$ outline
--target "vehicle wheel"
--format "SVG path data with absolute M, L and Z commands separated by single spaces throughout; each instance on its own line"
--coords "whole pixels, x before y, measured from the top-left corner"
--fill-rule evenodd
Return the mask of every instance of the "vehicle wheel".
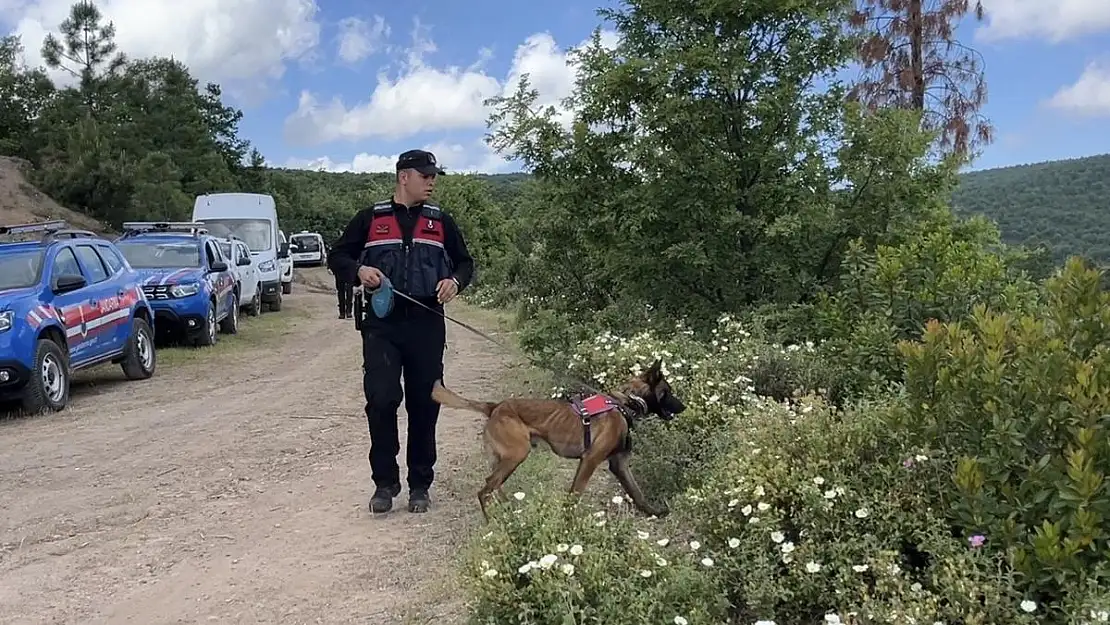
M 272 312 L 276 312 L 281 311 L 282 307 L 283 301 L 281 294 L 279 294 L 277 299 L 269 304 L 269 310 Z
M 291 280 L 288 282 L 282 282 L 282 294 L 290 294 L 292 289 L 292 282 Z
M 228 314 L 220 324 L 220 331 L 227 334 L 237 334 L 239 317 L 239 304 L 238 295 L 234 292 L 228 296 L 232 299 L 229 307 L 230 309 Z
M 68 361 L 65 353 L 59 345 L 52 340 L 43 338 L 37 341 L 35 352 L 34 367 L 22 398 L 22 409 L 28 413 L 39 413 L 45 410 L 59 411 L 65 408 L 68 402 L 70 387 L 70 381 Z
M 261 314 L 263 306 L 262 307 L 261 295 L 262 285 L 258 284 L 253 297 L 247 308 L 248 315 L 253 317 Z
M 216 306 L 215 301 L 211 301 L 206 313 L 206 317 L 202 333 L 196 340 L 196 345 L 201 346 L 210 346 L 215 344 L 218 340 L 217 335 Z
M 120 365 L 126 377 L 130 380 L 138 380 L 150 378 L 154 373 L 156 366 L 156 353 L 152 334 L 149 324 L 143 318 L 135 318 L 132 323 L 133 329 L 124 353 L 124 358 Z

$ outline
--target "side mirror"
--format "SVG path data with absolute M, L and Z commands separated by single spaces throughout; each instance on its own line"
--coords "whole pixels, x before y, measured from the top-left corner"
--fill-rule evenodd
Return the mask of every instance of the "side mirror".
M 63 274 L 57 278 L 55 285 L 52 290 L 57 294 L 68 293 L 83 288 L 87 285 L 87 281 L 82 275 L 74 274 Z
M 249 266 L 252 262 L 252 258 L 244 256 L 239 258 L 237 262 L 237 266 Z
M 290 243 L 282 243 L 279 248 L 278 254 L 278 258 L 287 258 L 289 255 L 290 247 Z
M 228 265 L 224 262 L 220 261 L 216 261 L 211 264 L 210 272 L 215 273 L 220 272 L 224 272 L 228 270 Z

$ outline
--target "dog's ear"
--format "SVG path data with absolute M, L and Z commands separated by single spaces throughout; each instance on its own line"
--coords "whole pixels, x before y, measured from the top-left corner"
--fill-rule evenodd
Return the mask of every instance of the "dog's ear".
M 662 367 L 661 359 L 656 359 L 654 363 L 647 369 L 641 377 L 645 383 L 652 387 L 662 380 L 662 376 L 661 365 Z

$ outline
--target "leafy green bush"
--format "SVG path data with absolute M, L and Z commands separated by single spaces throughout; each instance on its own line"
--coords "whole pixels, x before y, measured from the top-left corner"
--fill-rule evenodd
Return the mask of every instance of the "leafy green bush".
M 1043 602 L 1055 603 L 1091 576 L 1105 577 L 1104 564 L 1110 549 L 1110 497 L 1105 480 L 1110 464 L 1110 296 L 1100 289 L 1101 275 L 1073 258 L 1062 273 L 1046 282 L 1045 306 L 1034 314 L 993 313 L 978 305 L 968 322 L 944 324 L 930 323 L 921 341 L 900 345 L 907 362 L 907 413 L 894 426 L 911 441 L 941 449 L 950 472 L 932 484 L 943 497 L 944 509 L 963 533 L 984 535 L 988 545 L 1012 558 L 1023 586 L 1038 594 Z

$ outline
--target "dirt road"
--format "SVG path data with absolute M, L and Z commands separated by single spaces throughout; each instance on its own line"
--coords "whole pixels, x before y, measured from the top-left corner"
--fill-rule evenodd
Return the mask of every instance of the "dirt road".
M 219 359 L 166 350 L 155 378 L 141 383 L 124 383 L 117 367 L 102 368 L 91 375 L 97 386 L 74 389 L 72 408 L 58 415 L 0 420 L 0 623 L 133 623 L 152 625 L 175 623 L 380 623 L 453 622 L 460 602 L 444 602 L 443 585 L 460 531 L 474 521 L 476 484 L 464 467 L 479 452 L 478 423 L 471 414 L 443 410 L 439 428 L 440 452 L 431 513 L 409 515 L 402 495 L 391 514 L 372 518 L 366 507 L 369 494 L 368 439 L 362 408 L 359 343 L 351 322 L 337 320 L 333 296 L 297 286 L 281 314 L 287 320 L 245 318 L 242 334 L 217 347 Z M 506 361 L 495 347 L 450 324 L 446 374 L 453 387 L 482 396 L 490 392 Z

